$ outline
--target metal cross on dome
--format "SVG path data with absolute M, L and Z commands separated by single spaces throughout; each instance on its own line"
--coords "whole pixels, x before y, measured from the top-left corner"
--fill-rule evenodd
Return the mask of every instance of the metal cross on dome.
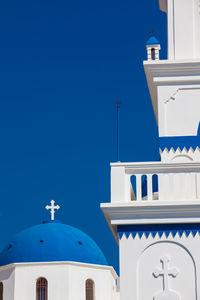
M 153 37 L 155 34 L 155 30 L 153 29 L 149 32 Z
M 50 207 L 48 204 L 45 208 L 48 210 L 50 210 L 51 216 L 51 218 L 52 222 L 55 218 L 54 219 L 55 211 L 55 210 L 59 210 L 60 208 L 60 206 L 58 205 L 54 205 L 55 203 L 55 201 L 53 200 L 50 201 L 51 205 Z

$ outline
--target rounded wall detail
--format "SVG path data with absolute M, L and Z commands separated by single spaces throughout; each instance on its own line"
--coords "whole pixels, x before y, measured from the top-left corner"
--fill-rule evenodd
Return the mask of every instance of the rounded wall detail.
M 142 253 L 139 260 L 137 270 L 137 276 L 138 298 L 141 299 L 151 299 L 155 300 L 160 299 L 187 300 L 188 299 L 193 300 L 197 300 L 196 267 L 193 258 L 188 250 L 181 245 L 175 242 L 165 241 L 161 241 L 148 246 Z M 145 289 L 141 288 L 145 286 Z

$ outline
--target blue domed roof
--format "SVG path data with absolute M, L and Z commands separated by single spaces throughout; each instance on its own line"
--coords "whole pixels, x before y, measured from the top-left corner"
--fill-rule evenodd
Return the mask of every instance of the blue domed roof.
M 146 45 L 158 45 L 161 43 L 153 36 L 151 37 L 150 37 L 146 43 Z
M 0 266 L 13 263 L 36 262 L 68 261 L 105 265 L 107 265 L 107 262 L 102 252 L 95 242 L 86 234 L 79 230 L 71 226 L 60 223 L 53 221 L 55 222 L 45 222 L 42 224 L 31 227 L 19 233 L 15 237 L 4 249 L 0 254 Z

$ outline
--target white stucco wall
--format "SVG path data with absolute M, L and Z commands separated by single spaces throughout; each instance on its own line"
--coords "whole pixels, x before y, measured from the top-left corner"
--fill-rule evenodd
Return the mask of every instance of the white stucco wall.
M 48 300 L 85 300 L 85 280 L 90 279 L 94 280 L 95 290 L 95 300 L 119 300 L 119 294 L 117 291 L 117 284 L 118 277 L 112 267 L 77 263 L 71 262 L 56 263 L 52 262 L 53 263 L 32 263 L 16 264 L 0 268 L 0 279 L 3 283 L 4 287 L 4 300 L 36 300 L 36 282 L 38 278 L 45 277 L 48 282 Z
M 144 234 L 142 238 L 138 236 L 134 239 L 130 233 L 129 239 L 124 235 L 120 241 L 120 300 L 153 300 L 154 297 L 163 291 L 163 276 L 154 277 L 154 273 L 156 269 L 162 271 L 162 264 L 160 260 L 163 257 L 167 256 L 169 259 L 168 270 L 176 269 L 177 275 L 173 277 L 168 275 L 168 287 L 170 291 L 174 291 L 180 298 L 170 298 L 169 299 L 194 300 L 200 299 L 200 244 L 199 233 L 194 238 L 191 233 L 188 238 L 184 233 L 181 239 L 178 233 L 174 238 L 171 234 L 168 238 L 164 235 L 160 238 L 157 233 L 155 239 L 150 235 L 147 239 Z M 167 299 L 169 298 L 155 298 L 156 299 Z
M 194 59 L 196 58 L 200 58 L 200 11 L 199 0 L 159 0 L 161 10 L 163 10 L 167 13 L 168 25 L 168 60 L 181 59 L 186 59 L 190 58 Z
M 158 91 L 158 114 L 159 132 L 159 136 L 196 136 L 200 120 L 200 85 L 194 82 L 189 84 L 190 76 L 188 76 L 188 81 L 184 84 L 173 84 L 170 80 L 167 86 L 165 82 L 163 85 L 161 84 L 157 87 Z M 186 76 L 187 72 L 186 70 L 185 74 Z
M 3 299 L 9 300 L 13 300 L 14 298 L 15 276 L 15 272 L 14 268 L 5 267 L 0 269 L 3 271 L 0 270 L 0 280 L 3 284 Z

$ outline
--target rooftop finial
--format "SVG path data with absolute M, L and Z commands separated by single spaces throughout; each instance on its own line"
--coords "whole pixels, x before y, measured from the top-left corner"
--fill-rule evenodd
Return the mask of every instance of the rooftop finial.
M 53 221 L 54 220 L 55 210 L 59 210 L 60 208 L 60 206 L 58 205 L 54 205 L 55 203 L 55 201 L 53 200 L 50 201 L 51 205 L 50 207 L 48 204 L 45 208 L 48 210 L 50 210 L 51 216 L 51 220 Z
M 155 30 L 153 29 L 149 32 L 153 37 L 155 34 Z

